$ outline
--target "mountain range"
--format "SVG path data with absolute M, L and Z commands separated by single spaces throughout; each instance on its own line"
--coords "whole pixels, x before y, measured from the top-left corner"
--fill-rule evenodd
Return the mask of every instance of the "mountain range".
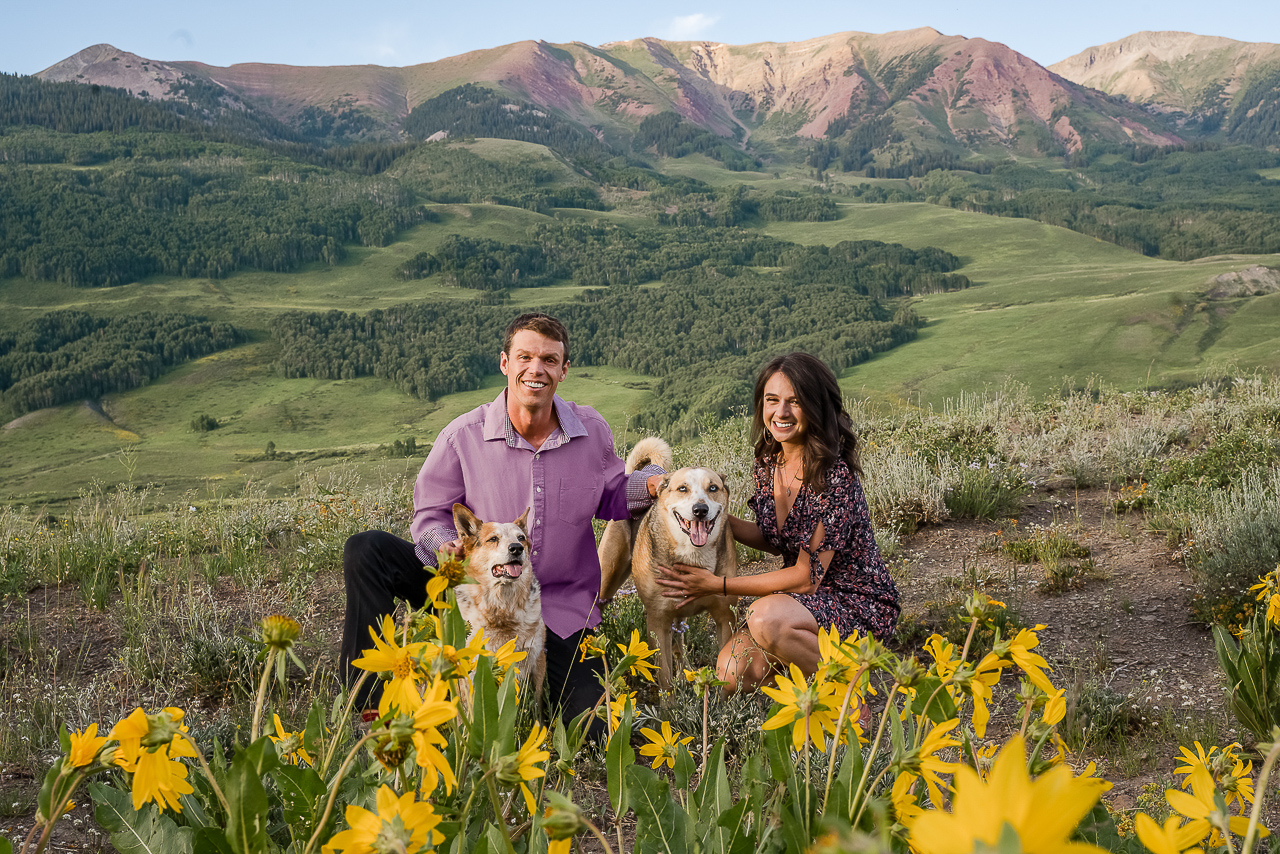
M 766 153 L 817 138 L 835 138 L 871 121 L 881 122 L 878 155 L 893 161 L 936 152 L 996 156 L 1077 151 L 1089 140 L 1169 144 L 1208 134 L 1226 134 L 1259 113 L 1274 116 L 1280 82 L 1280 47 L 1178 33 L 1143 33 L 1089 50 L 1046 68 L 1000 43 L 919 29 L 881 34 L 846 32 L 798 42 L 733 45 L 641 39 L 598 46 L 524 41 L 408 67 L 355 66 L 307 67 L 251 63 L 222 67 L 144 58 L 106 44 L 91 46 L 37 74 L 39 78 L 120 87 L 139 97 L 160 99 L 204 97 L 208 109 L 260 111 L 288 126 L 339 141 L 396 138 L 416 106 L 463 83 L 479 83 L 514 99 L 545 108 L 586 128 L 607 144 L 629 139 L 645 116 L 669 111 L 718 136 Z

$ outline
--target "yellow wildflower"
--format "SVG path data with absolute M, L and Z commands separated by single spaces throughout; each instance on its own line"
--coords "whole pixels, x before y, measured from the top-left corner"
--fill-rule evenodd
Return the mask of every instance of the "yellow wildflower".
M 449 686 L 446 680 L 436 679 L 424 690 L 422 703 L 414 713 L 413 718 L 414 733 L 412 739 L 416 752 L 416 764 L 425 771 L 426 790 L 434 790 L 440 778 L 444 780 L 447 794 L 451 793 L 458 781 L 447 759 L 438 748 L 447 745 L 447 740 L 439 731 L 438 727 L 456 718 L 457 714 L 456 701 L 447 699 Z
M 74 768 L 86 767 L 96 761 L 104 746 L 110 739 L 106 736 L 97 737 L 98 724 L 93 722 L 84 732 L 78 731 L 70 734 L 71 747 L 67 759 Z
M 430 802 L 415 800 L 415 793 L 411 791 L 399 796 L 388 786 L 382 785 L 376 795 L 376 813 L 355 805 L 347 805 L 345 815 L 349 828 L 335 835 L 325 847 L 325 851 L 345 851 L 351 854 L 379 851 L 401 851 L 405 853 L 422 851 L 442 842 L 445 836 L 435 828 L 442 821 Z
M 658 650 L 649 646 L 647 642 L 639 639 L 639 630 L 633 629 L 628 645 L 616 644 L 626 658 L 634 657 L 634 661 L 629 667 L 629 671 L 632 676 L 638 675 L 651 682 L 655 681 L 652 674 L 657 668 L 647 660 L 657 654 Z
M 391 672 L 391 679 L 384 688 L 378 709 L 380 715 L 385 715 L 393 708 L 398 708 L 402 714 L 412 714 L 421 703 L 421 698 L 417 684 L 422 675 L 416 657 L 426 644 L 422 642 L 411 642 L 402 646 L 397 642 L 395 624 L 390 616 L 384 616 L 382 624 L 382 638 L 369 627 L 370 635 L 375 645 L 375 649 L 366 649 L 363 657 L 351 661 L 353 666 L 376 673 Z
M 998 756 L 985 783 L 972 769 L 962 766 L 956 769 L 953 811 L 929 810 L 919 816 L 911 828 L 911 847 L 921 854 L 971 854 L 978 842 L 993 848 L 1007 831 L 1017 834 L 1022 854 L 1102 854 L 1103 849 L 1088 843 L 1072 841 L 1071 836 L 1079 822 L 1093 807 L 1102 792 L 1102 780 L 1073 777 L 1069 767 L 1060 764 L 1033 781 L 1027 773 L 1024 738 L 1015 734 Z
M 1194 846 L 1203 839 L 1209 828 L 1209 822 L 1205 820 L 1193 820 L 1182 826 L 1180 816 L 1170 816 L 1162 827 L 1144 813 L 1138 813 L 1135 819 L 1134 827 L 1140 840 L 1153 854 L 1203 854 L 1202 849 Z
M 762 730 L 774 730 L 793 723 L 792 738 L 794 748 L 798 751 L 803 749 L 807 739 L 821 750 L 826 750 L 824 731 L 834 733 L 840 704 L 835 695 L 839 685 L 825 681 L 820 673 L 815 675 L 813 684 L 808 684 L 802 672 L 793 662 L 790 666 L 790 679 L 779 673 L 776 677 L 777 688 L 765 686 L 760 690 L 784 707 L 763 723 Z
M 292 765 L 297 765 L 301 762 L 306 762 L 308 766 L 314 767 L 314 761 L 305 748 L 302 732 L 285 732 L 279 714 L 273 713 L 273 721 L 276 732 L 276 736 L 269 736 L 272 742 L 277 745 L 286 761 Z
M 545 769 L 539 766 L 550 757 L 549 751 L 541 748 L 548 735 L 548 729 L 535 721 L 529 735 L 516 754 L 505 757 L 500 761 L 497 776 L 500 781 L 511 784 L 518 783 L 531 816 L 537 812 L 536 800 L 526 784 L 530 780 L 539 779 L 545 775 Z
M 640 748 L 639 753 L 644 756 L 653 758 L 651 767 L 657 769 L 661 764 L 666 764 L 668 768 L 674 768 L 675 759 L 678 755 L 680 747 L 692 741 L 693 736 L 684 736 L 680 731 L 673 731 L 670 723 L 664 720 L 661 724 L 661 733 L 650 728 L 643 728 L 641 732 L 650 742 Z

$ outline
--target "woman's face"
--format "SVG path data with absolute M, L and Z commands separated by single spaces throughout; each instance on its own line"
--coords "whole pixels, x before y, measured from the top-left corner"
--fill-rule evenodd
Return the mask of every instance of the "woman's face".
M 792 384 L 785 374 L 778 370 L 768 378 L 763 389 L 762 414 L 765 427 L 777 442 L 784 444 L 794 444 L 802 441 L 807 427 L 806 417 L 801 409 Z

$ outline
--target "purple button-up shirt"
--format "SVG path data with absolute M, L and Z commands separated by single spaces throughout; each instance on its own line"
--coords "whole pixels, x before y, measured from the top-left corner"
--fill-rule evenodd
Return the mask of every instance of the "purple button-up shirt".
M 553 397 L 559 428 L 536 450 L 514 430 L 506 408 L 506 389 L 493 401 L 455 419 L 438 435 L 416 481 L 411 531 L 419 560 L 434 566 L 434 553 L 442 544 L 458 537 L 451 517 L 454 502 L 465 504 L 484 521 L 513 522 L 528 508 L 532 564 L 541 587 L 544 623 L 563 638 L 601 621 L 596 602 L 599 593 L 600 571 L 591 519 L 621 520 L 645 510 L 652 502 L 645 480 L 662 469 L 651 466 L 627 476 L 614 448 L 612 435 L 606 422 L 594 409 Z

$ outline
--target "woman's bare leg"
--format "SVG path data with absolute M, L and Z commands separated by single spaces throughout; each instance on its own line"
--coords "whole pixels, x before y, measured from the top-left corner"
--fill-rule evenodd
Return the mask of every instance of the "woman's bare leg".
M 772 594 L 755 601 L 749 612 L 746 627 L 738 631 L 721 651 L 718 660 L 718 677 L 727 683 L 725 691 L 752 690 L 763 682 L 776 664 L 786 666 L 794 662 L 807 676 L 815 672 L 819 663 L 818 626 L 812 614 L 793 597 L 783 594 Z

